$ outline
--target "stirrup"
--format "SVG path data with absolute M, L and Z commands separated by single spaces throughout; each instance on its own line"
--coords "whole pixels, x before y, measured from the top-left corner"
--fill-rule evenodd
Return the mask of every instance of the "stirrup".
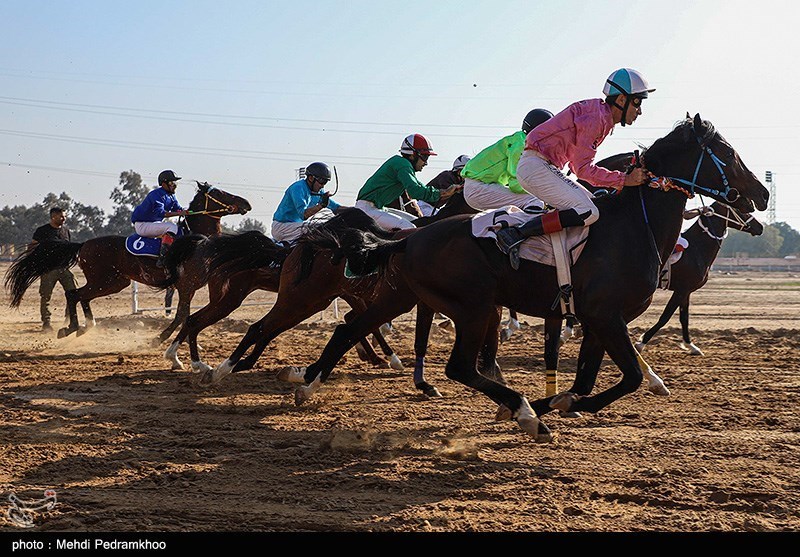
M 520 244 L 523 242 L 519 242 L 510 248 L 508 253 L 509 257 L 509 261 L 512 269 L 517 270 L 519 269 L 520 261 L 519 251 L 520 249 Z

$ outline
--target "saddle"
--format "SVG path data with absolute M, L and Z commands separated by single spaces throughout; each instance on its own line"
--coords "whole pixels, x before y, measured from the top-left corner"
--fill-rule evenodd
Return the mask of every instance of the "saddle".
M 553 305 L 553 310 L 560 304 L 564 317 L 574 315 L 574 304 L 571 281 L 571 267 L 578 259 L 583 250 L 589 231 L 588 227 L 570 227 L 556 233 L 526 238 L 519 246 L 519 258 L 525 259 L 556 268 L 559 288 L 559 295 Z M 499 209 L 482 212 L 472 217 L 472 235 L 477 238 L 485 238 L 496 239 L 495 231 L 507 226 L 520 226 L 538 215 L 528 213 L 514 206 L 506 206 Z

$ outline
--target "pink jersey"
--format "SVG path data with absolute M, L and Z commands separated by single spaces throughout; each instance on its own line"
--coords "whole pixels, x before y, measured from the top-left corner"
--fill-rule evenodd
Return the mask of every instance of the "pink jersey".
M 579 178 L 595 186 L 604 187 L 622 187 L 625 179 L 625 174 L 617 171 L 610 171 L 594 165 L 594 159 L 599 145 L 612 132 L 614 125 L 610 107 L 600 98 L 575 102 L 528 133 L 525 148 L 537 151 L 550 161 L 553 165 L 561 169 L 568 164 L 571 171 Z

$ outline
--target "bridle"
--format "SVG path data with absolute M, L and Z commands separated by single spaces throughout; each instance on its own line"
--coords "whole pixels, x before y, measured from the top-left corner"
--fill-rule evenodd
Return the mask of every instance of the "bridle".
M 700 214 L 698 219 L 698 223 L 701 229 L 711 238 L 720 242 L 727 237 L 728 231 L 728 226 L 722 236 L 717 236 L 710 231 L 710 228 L 705 225 L 702 220 L 704 218 L 716 217 L 723 221 L 733 224 L 735 228 L 744 232 L 750 232 L 751 227 L 750 223 L 756 218 L 752 215 L 749 215 L 749 218 L 745 219 L 732 207 L 725 205 L 727 214 L 723 215 L 715 211 L 712 207 L 704 205 L 705 211 Z
M 694 174 L 691 180 L 687 180 L 675 177 L 665 177 L 672 181 L 676 181 L 688 187 L 689 197 L 693 196 L 696 190 L 700 190 L 701 194 L 704 192 L 713 196 L 717 196 L 730 203 L 734 202 L 741 196 L 735 188 L 731 188 L 727 177 L 724 170 L 726 164 L 716 156 L 712 149 L 699 138 L 700 137 L 694 136 L 701 149 L 700 156 L 697 163 Z M 697 184 L 697 179 L 706 154 L 716 167 L 721 177 L 724 189 L 717 189 L 704 186 Z
M 186 216 L 202 215 L 206 215 L 219 220 L 225 215 L 237 212 L 237 207 L 234 205 L 229 205 L 217 199 L 209 193 L 217 189 L 206 182 L 201 184 L 198 180 L 198 187 L 204 186 L 208 189 L 201 190 L 204 196 L 204 206 L 203 210 L 197 211 L 189 211 Z M 209 201 L 212 201 L 222 208 L 219 209 L 209 210 Z

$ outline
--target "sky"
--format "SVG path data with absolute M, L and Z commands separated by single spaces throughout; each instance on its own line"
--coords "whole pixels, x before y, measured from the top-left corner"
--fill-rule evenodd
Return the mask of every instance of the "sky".
M 362 183 L 387 159 L 397 153 L 406 134 L 422 133 L 439 153 L 418 176 L 425 183 L 463 154 L 473 155 L 519 127 L 525 114 L 536 106 L 558 112 L 576 100 L 601 97 L 604 80 L 619 67 L 637 68 L 657 90 L 643 105 L 643 113 L 632 127 L 619 128 L 600 146 L 597 159 L 645 146 L 665 135 L 688 112 L 710 120 L 739 153 L 746 165 L 764 182 L 765 170 L 774 172 L 776 220 L 800 227 L 800 111 L 796 110 L 800 78 L 796 59 L 800 54 L 796 12 L 791 2 L 726 0 L 620 1 L 533 0 L 339 1 L 179 1 L 3 0 L 0 28 L 0 206 L 37 204 L 50 192 L 67 192 L 73 199 L 111 211 L 110 193 L 124 170 L 135 170 L 154 188 L 159 171 L 172 168 L 182 178 L 176 196 L 185 207 L 194 195 L 193 180 L 206 181 L 250 200 L 254 210 L 248 215 L 268 225 L 285 189 L 296 179 L 296 169 L 318 160 L 336 167 L 341 186 L 335 200 L 351 206 Z M 242 217 L 226 217 L 234 225 Z

